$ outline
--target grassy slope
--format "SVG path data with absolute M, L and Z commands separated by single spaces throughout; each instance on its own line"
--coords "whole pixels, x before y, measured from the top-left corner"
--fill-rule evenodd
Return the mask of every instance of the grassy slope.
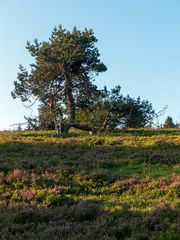
M 157 131 L 149 130 L 131 130 L 112 135 L 91 136 L 73 133 L 67 136 L 56 137 L 53 132 L 0 132 L 0 239 L 108 239 L 179 239 L 180 229 L 180 215 L 179 211 L 180 201 L 180 131 L 170 130 Z

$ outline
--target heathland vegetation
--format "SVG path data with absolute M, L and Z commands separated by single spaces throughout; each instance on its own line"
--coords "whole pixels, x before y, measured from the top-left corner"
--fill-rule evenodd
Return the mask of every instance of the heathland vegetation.
M 179 239 L 180 205 L 180 163 L 180 130 L 122 130 L 113 134 L 90 135 L 84 132 L 80 133 L 72 129 L 69 134 L 56 135 L 55 131 L 38 131 L 0 132 L 0 233 L 1 239 L 112 239 L 151 239 L 172 240 Z

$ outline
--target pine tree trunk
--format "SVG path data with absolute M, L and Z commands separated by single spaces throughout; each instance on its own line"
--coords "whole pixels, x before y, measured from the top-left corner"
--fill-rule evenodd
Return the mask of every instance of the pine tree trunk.
M 62 117 L 61 119 L 55 120 L 55 126 L 56 132 L 58 135 L 62 133 L 68 133 L 69 130 L 71 126 L 70 124 L 64 124 Z
M 66 102 L 67 112 L 69 123 L 69 124 L 73 124 L 75 120 L 75 107 L 74 98 L 72 92 L 72 85 L 71 80 L 67 77 L 69 76 L 66 76 L 65 89 L 65 96 Z
M 106 128 L 108 124 L 111 111 L 110 109 L 103 123 L 101 129 L 100 127 L 100 131 L 104 131 Z

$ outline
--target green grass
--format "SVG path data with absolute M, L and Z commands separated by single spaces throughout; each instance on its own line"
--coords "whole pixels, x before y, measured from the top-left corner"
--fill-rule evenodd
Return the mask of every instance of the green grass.
M 0 132 L 0 239 L 104 239 L 127 239 L 131 240 L 142 239 L 170 239 L 179 239 L 180 201 L 180 130 L 126 130 L 112 134 L 92 135 L 72 129 L 69 134 L 57 136 L 54 131 L 23 132 Z

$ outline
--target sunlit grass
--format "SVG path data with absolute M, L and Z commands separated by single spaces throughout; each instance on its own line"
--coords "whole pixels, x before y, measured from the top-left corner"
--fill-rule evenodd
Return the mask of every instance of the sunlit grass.
M 179 232 L 180 182 L 180 130 L 125 130 L 112 134 L 93 135 L 72 129 L 70 133 L 58 136 L 54 131 L 44 131 L 0 132 L 0 231 L 2 239 L 53 239 L 73 239 L 178 239 Z

